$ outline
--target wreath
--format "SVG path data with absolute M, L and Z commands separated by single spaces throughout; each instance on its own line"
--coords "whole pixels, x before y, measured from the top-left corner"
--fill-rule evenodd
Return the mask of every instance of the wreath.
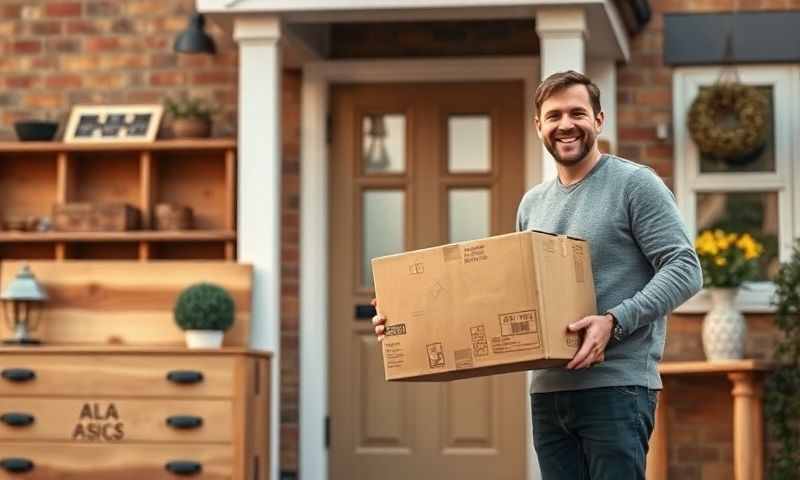
M 745 157 L 750 157 L 764 146 L 767 132 L 768 104 L 764 95 L 756 88 L 738 83 L 719 83 L 710 88 L 702 89 L 692 104 L 688 116 L 688 130 L 701 153 L 731 163 L 735 163 Z

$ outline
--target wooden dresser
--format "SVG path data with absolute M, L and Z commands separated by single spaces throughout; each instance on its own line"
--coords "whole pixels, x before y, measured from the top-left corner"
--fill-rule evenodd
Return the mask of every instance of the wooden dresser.
M 0 354 L 0 479 L 32 478 L 39 479 L 157 479 L 188 475 L 204 479 L 266 479 L 268 474 L 269 356 L 240 349 L 206 352 L 178 349 L 74 348 L 43 347 L 35 350 L 28 348 L 2 348 Z
M 187 478 L 249 480 L 269 479 L 270 354 L 245 348 L 249 334 L 250 267 L 229 262 L 192 263 L 168 262 L 64 262 L 30 262 L 32 271 L 51 294 L 47 312 L 34 336 L 45 341 L 44 346 L 24 347 L 0 346 L 0 479 L 145 480 Z M 223 349 L 193 350 L 185 349 L 181 332 L 175 328 L 171 308 L 179 291 L 190 283 L 207 279 L 229 288 L 237 305 L 236 328 L 226 333 Z M 5 284 L 19 265 L 3 261 L 0 274 Z M 80 338 L 94 344 L 74 345 Z M 3 338 L 9 333 L 0 328 Z

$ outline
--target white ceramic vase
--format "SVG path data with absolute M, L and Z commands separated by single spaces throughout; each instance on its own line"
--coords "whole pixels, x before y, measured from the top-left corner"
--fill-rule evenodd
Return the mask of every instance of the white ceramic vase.
M 736 309 L 734 301 L 738 288 L 710 288 L 712 306 L 711 310 L 705 315 L 702 328 L 702 338 L 705 355 L 708 361 L 731 360 L 743 358 L 745 337 L 747 328 L 743 315 Z
M 220 348 L 222 344 L 224 332 L 216 330 L 184 330 L 187 347 L 191 349 L 197 349 Z

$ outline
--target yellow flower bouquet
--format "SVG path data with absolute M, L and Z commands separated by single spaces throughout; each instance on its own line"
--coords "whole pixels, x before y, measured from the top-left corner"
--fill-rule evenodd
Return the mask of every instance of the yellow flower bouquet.
M 743 282 L 754 277 L 758 270 L 758 259 L 763 251 L 763 246 L 748 233 L 729 233 L 719 229 L 702 231 L 695 241 L 695 247 L 701 263 L 704 279 L 704 287 L 729 288 L 739 287 Z

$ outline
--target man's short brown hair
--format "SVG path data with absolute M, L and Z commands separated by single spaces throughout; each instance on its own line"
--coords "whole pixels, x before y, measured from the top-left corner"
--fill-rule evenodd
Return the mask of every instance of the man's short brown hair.
M 562 91 L 574 85 L 584 85 L 588 92 L 594 115 L 596 115 L 602 110 L 600 100 L 600 89 L 592 82 L 590 78 L 578 72 L 571 70 L 560 72 L 551 75 L 539 84 L 535 93 L 535 100 L 536 112 L 537 118 L 541 113 L 541 108 L 544 101 L 553 95 Z

